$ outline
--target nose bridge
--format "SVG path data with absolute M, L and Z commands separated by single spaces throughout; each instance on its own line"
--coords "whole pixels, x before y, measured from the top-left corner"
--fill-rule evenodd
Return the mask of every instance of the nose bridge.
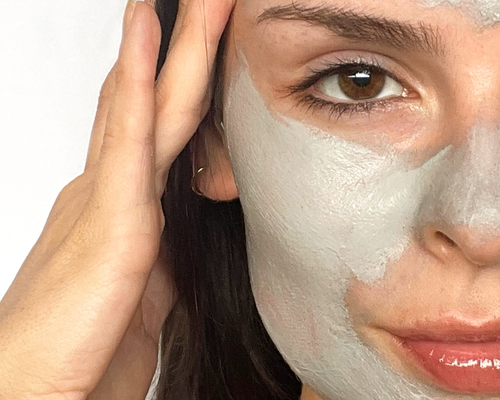
M 420 212 L 420 222 L 423 230 L 428 230 L 430 225 L 435 231 L 443 233 L 460 247 L 467 259 L 479 264 L 486 264 L 494 262 L 500 263 L 500 128 L 497 124 L 485 123 L 478 123 L 469 132 L 465 140 L 454 148 L 443 161 L 439 173 L 434 180 L 428 193 L 423 200 Z
M 500 130 L 497 125 L 482 123 L 475 126 L 471 129 L 465 141 L 451 156 L 450 169 L 450 182 L 444 181 L 441 186 L 442 194 L 448 201 L 450 208 L 449 212 L 454 224 L 461 224 L 470 228 L 484 228 L 497 229 L 500 218 L 498 198 L 500 198 Z M 456 204 L 452 207 L 450 203 Z

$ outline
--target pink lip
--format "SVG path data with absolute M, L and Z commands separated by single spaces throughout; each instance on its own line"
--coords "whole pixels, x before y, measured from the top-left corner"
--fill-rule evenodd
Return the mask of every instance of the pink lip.
M 428 322 L 403 329 L 388 329 L 412 356 L 407 358 L 417 364 L 431 375 L 436 384 L 448 390 L 457 392 L 493 394 L 500 393 L 500 319 L 480 324 L 466 324 L 455 319 L 448 319 L 435 322 Z
M 413 340 L 427 340 L 449 342 L 487 342 L 496 341 L 500 342 L 500 319 L 486 322 L 470 323 L 466 323 L 460 320 L 453 318 L 450 318 L 437 321 L 429 321 L 422 323 L 418 323 L 406 328 L 392 328 L 388 329 L 391 333 L 402 338 L 410 338 Z

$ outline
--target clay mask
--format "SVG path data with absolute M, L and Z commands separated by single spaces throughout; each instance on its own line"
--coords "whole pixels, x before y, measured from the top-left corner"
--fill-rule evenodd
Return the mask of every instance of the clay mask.
M 499 176 L 500 168 L 495 160 L 500 148 L 498 131 L 475 127 L 470 141 L 457 150 L 447 147 L 421 165 L 412 165 L 411 160 L 403 154 L 392 151 L 382 154 L 284 116 L 273 114 L 266 107 L 245 66 L 231 80 L 224 112 L 226 137 L 245 218 L 248 256 L 252 287 L 259 312 L 269 334 L 284 358 L 302 381 L 310 386 L 326 400 L 351 400 L 470 399 L 470 396 L 451 395 L 408 380 L 390 367 L 372 350 L 361 342 L 352 328 L 344 300 L 350 276 L 371 283 L 383 277 L 388 267 L 399 259 L 416 229 L 427 221 L 439 218 L 451 223 L 462 223 L 478 228 L 489 227 L 488 235 L 499 234 L 500 218 L 498 210 L 499 184 L 479 177 L 488 175 Z M 467 194 L 484 193 L 476 200 Z M 477 213 L 477 209 L 488 209 L 486 213 Z
M 419 0 L 424 6 L 431 7 L 442 5 L 447 5 L 460 8 L 468 14 L 480 24 L 485 25 L 491 25 L 500 21 L 500 2 L 497 0 Z

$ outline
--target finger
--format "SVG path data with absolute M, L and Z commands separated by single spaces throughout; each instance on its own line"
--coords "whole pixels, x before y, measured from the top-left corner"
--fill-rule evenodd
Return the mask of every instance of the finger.
M 85 167 L 84 171 L 86 171 L 95 165 L 99 157 L 101 149 L 110 103 L 114 95 L 116 62 L 115 63 L 109 72 L 102 86 L 100 91 L 97 110 L 91 134 Z M 122 28 L 122 38 L 130 23 L 134 6 L 132 1 L 128 1 L 123 15 Z
M 210 99 L 207 95 L 209 87 L 219 41 L 234 6 L 234 0 L 189 0 L 180 6 L 180 14 L 174 30 L 175 35 L 168 52 L 167 60 L 159 76 L 156 86 L 156 118 L 155 137 L 156 183 L 158 190 L 163 191 L 167 173 L 172 163 L 187 143 L 201 122 L 208 110 Z
M 97 163 L 101 149 L 106 123 L 109 110 L 110 102 L 114 94 L 115 84 L 115 72 L 116 62 L 109 72 L 102 86 L 99 96 L 98 105 L 90 139 L 84 171 L 87 171 Z
M 115 72 L 115 92 L 109 108 L 98 165 L 98 177 L 96 181 L 100 198 L 113 199 L 111 207 L 128 207 L 149 202 L 154 198 L 154 144 L 153 135 L 155 112 L 154 82 L 161 35 L 161 29 L 157 15 L 150 5 L 143 2 L 137 2 L 129 29 L 125 34 Z

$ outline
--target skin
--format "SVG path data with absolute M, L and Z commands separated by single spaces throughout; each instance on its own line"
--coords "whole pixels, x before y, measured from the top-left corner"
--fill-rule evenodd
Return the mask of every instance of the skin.
M 205 16 L 196 0 L 182 3 L 167 64 L 155 85 L 154 76 L 160 36 L 158 20 L 148 3 L 137 4 L 132 20 L 127 8 L 124 38 L 118 60 L 104 84 L 93 130 L 85 172 L 61 191 L 42 234 L 0 305 L 0 397 L 8 399 L 143 399 L 156 366 L 157 343 L 161 325 L 175 300 L 159 241 L 164 222 L 159 202 L 171 164 L 201 122 L 210 101 L 207 90 L 218 41 L 234 4 L 229 2 L 204 0 Z M 241 68 L 241 51 L 248 61 L 254 82 L 270 110 L 335 134 L 341 131 L 345 138 L 376 150 L 378 142 L 369 135 L 355 135 L 366 131 L 367 120 L 360 118 L 338 130 L 320 111 L 312 114 L 277 94 L 281 88 L 303 74 L 307 64 L 342 47 L 385 54 L 407 70 L 410 85 L 419 94 L 411 111 L 373 115 L 369 124 L 387 128 L 384 138 L 393 148 L 414 149 L 417 160 L 425 161 L 437 149 L 465 142 L 480 120 L 493 133 L 497 115 L 496 99 L 500 91 L 500 74 L 494 66 L 500 52 L 497 27 L 479 28 L 467 14 L 441 7 L 426 9 L 409 0 L 359 1 L 348 3 L 396 19 L 427 22 L 440 27 L 449 50 L 440 60 L 414 51 L 404 52 L 339 40 L 321 30 L 295 23 L 255 25 L 255 18 L 267 5 L 278 4 L 278 0 L 256 0 L 238 2 L 229 32 L 226 82 Z M 423 379 L 401 360 L 385 339 L 381 327 L 403 325 L 417 319 L 450 315 L 476 321 L 497 315 L 499 272 L 495 267 L 500 259 L 500 242 L 482 239 L 483 232 L 432 223 L 424 225 L 412 245 L 379 282 L 369 284 L 352 278 L 344 300 L 355 331 L 366 347 L 378 350 L 384 362 L 414 382 Z M 203 186 L 207 197 L 228 200 L 237 194 L 227 158 L 222 148 L 209 160 L 214 179 Z M 425 129 L 408 139 L 390 135 L 392 125 L 403 131 L 421 126 Z M 305 385 L 302 400 L 322 399 L 315 390 Z M 443 232 L 457 244 L 452 246 L 435 232 Z
M 267 109 L 278 120 L 284 116 L 378 152 L 381 141 L 399 154 L 412 152 L 414 166 L 423 164 L 443 149 L 452 148 L 471 154 L 483 145 L 474 138 L 480 136 L 491 143 L 485 148 L 495 148 L 498 129 L 498 113 L 495 99 L 500 95 L 500 77 L 495 61 L 500 54 L 498 25 L 482 26 L 464 10 L 443 5 L 427 8 L 412 0 L 357 1 L 329 0 L 329 4 L 352 7 L 395 20 L 427 23 L 439 29 L 446 50 L 438 57 L 415 50 L 404 50 L 343 39 L 323 29 L 295 21 L 285 21 L 256 24 L 256 18 L 266 7 L 284 3 L 276 0 L 240 1 L 236 6 L 229 33 L 226 63 L 226 105 L 233 99 L 231 89 L 240 73 L 246 68 Z M 415 393 L 421 393 L 431 399 L 464 399 L 463 395 L 453 394 L 437 388 L 427 377 L 408 363 L 388 337 L 386 330 L 411 325 L 414 321 L 435 320 L 450 317 L 476 324 L 488 319 L 498 318 L 500 270 L 496 267 L 500 261 L 500 245 L 498 229 L 487 225 L 491 222 L 498 226 L 496 219 L 464 223 L 460 215 L 449 212 L 438 218 L 438 212 L 427 218 L 422 218 L 403 254 L 391 263 L 385 275 L 374 282 L 365 282 L 352 275 L 342 303 L 347 306 L 352 328 L 363 345 L 375 352 L 382 361 L 387 374 L 398 373 L 408 382 L 403 385 L 414 383 L 420 388 Z M 329 120 L 327 111 L 312 112 L 297 104 L 297 98 L 281 96 L 285 87 L 300 82 L 309 67 L 317 67 L 321 60 L 335 60 L 334 55 L 349 50 L 389 57 L 395 71 L 400 71 L 415 96 L 386 111 L 373 111 L 369 118 L 365 116 Z M 432 199 L 433 204 L 439 204 L 439 199 L 446 198 L 447 203 L 468 204 L 466 209 L 485 210 L 479 195 L 472 193 L 480 203 L 462 203 L 468 194 L 461 190 Z M 301 332 L 289 328 L 271 332 L 271 336 L 283 344 Z M 235 158 L 235 165 L 248 165 L 258 169 L 260 159 Z M 306 386 L 301 400 L 321 398 L 315 390 Z M 474 155 L 474 166 L 483 163 L 490 168 L 495 164 L 486 157 Z M 313 281 L 314 287 L 315 267 L 302 265 Z M 235 171 L 236 183 L 244 183 L 244 172 Z M 234 190 L 235 181 L 224 181 L 218 185 Z M 295 278 L 286 276 L 272 282 L 279 285 Z M 269 172 L 273 169 L 272 156 L 273 148 L 269 148 Z M 262 247 L 249 251 L 257 257 L 262 255 Z M 354 377 L 349 383 L 353 386 L 365 384 Z M 264 320 L 269 322 L 268 310 L 261 308 Z M 244 207 L 249 195 L 240 190 Z M 309 190 L 302 196 L 314 198 L 314 190 Z M 239 135 L 234 129 L 227 133 L 231 145 L 231 135 Z M 317 6 L 322 3 L 311 0 L 303 3 Z M 284 219 L 294 220 L 295 215 L 283 215 Z M 267 189 L 265 182 L 259 188 L 265 194 Z M 463 170 L 463 178 L 468 180 L 468 172 Z M 457 164 L 450 172 L 461 170 Z M 372 390 L 381 390 L 375 382 Z M 336 399 L 329 394 L 324 400 Z M 311 298 L 316 294 L 311 286 Z M 477 175 L 473 182 L 481 181 Z

